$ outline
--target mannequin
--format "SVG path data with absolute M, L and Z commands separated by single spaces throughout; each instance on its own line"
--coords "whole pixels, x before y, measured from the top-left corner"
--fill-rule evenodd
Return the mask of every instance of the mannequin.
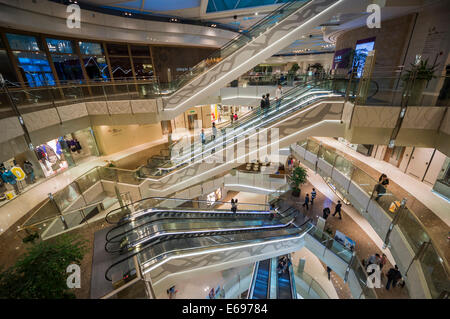
M 17 178 L 9 169 L 5 169 L 2 173 L 1 175 L 2 179 L 4 182 L 5 183 L 11 184 L 13 186 L 16 193 L 17 194 L 21 193 L 19 191 L 19 189 L 17 183 Z

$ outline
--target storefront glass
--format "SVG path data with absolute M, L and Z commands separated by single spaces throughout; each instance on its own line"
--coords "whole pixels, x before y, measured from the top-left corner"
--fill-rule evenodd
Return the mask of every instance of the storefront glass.
M 99 154 L 91 128 L 87 128 L 52 140 L 36 147 L 35 152 L 45 176 L 48 177 L 65 170 L 68 168 L 80 163 L 84 160 L 92 156 L 98 156 Z

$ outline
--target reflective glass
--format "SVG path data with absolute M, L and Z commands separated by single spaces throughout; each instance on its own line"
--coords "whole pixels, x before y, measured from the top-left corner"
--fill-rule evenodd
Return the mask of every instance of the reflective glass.
M 14 52 L 15 57 L 16 57 L 19 69 L 21 72 L 23 77 L 26 81 L 30 87 L 49 86 L 55 85 L 54 77 L 48 61 L 46 55 L 41 53 L 23 52 Z
M 79 58 L 75 55 L 62 55 L 52 54 L 52 58 L 54 66 L 60 81 L 79 80 L 84 79 Z
M 92 56 L 88 57 L 84 57 L 83 60 L 86 71 L 88 75 L 89 79 L 100 79 L 107 80 L 109 77 L 108 66 L 106 63 L 106 59 L 103 57 L 97 57 Z
M 47 38 L 46 40 L 49 51 L 53 53 L 73 53 L 72 41 L 68 40 L 61 40 L 57 39 Z
M 100 43 L 88 42 L 81 42 L 80 40 L 79 44 L 81 53 L 87 55 L 103 55 L 103 49 L 101 44 Z
M 6 36 L 11 49 L 12 50 L 36 51 L 38 51 L 41 49 L 37 40 L 36 37 L 32 36 L 13 34 L 7 33 Z

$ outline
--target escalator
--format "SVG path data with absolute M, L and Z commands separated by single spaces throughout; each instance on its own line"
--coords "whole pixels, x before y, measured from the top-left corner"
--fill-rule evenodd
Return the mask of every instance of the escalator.
M 295 286 L 293 271 L 291 263 L 287 263 L 284 268 L 280 262 L 282 259 L 290 261 L 290 255 L 282 255 L 274 258 L 256 262 L 254 269 L 251 284 L 246 298 L 250 299 L 297 299 L 296 289 Z
M 145 226 L 150 224 L 155 221 L 164 219 L 169 220 L 174 220 L 178 219 L 183 220 L 187 219 L 192 220 L 208 220 L 216 218 L 224 218 L 233 219 L 235 218 L 229 210 L 216 210 L 182 209 L 153 208 L 155 209 L 150 209 L 127 216 L 123 218 L 121 223 L 109 230 L 106 236 L 106 241 L 112 241 L 116 238 L 126 235 L 126 233 L 131 232 L 138 227 Z M 266 211 L 244 211 L 246 210 L 236 212 L 239 220 L 252 220 L 260 218 L 268 218 L 270 213 Z
M 292 220 L 298 212 L 294 208 L 290 208 L 282 213 L 285 216 L 279 219 L 270 220 L 267 214 L 260 216 L 256 219 L 249 217 L 241 219 L 241 216 L 235 216 L 229 212 L 212 212 L 217 216 L 208 216 L 208 218 L 198 218 L 196 215 L 194 220 L 185 218 L 166 218 L 149 221 L 143 224 L 135 225 L 132 223 L 134 227 L 107 240 L 105 246 L 106 252 L 117 253 L 125 253 L 137 249 L 141 249 L 146 246 L 152 244 L 172 238 L 182 237 L 184 238 L 234 233 L 264 229 L 277 228 L 283 227 Z
M 287 266 L 285 271 L 277 271 L 277 277 L 276 282 L 277 290 L 276 288 L 277 294 L 277 299 L 297 299 L 294 277 L 294 273 L 292 268 L 292 264 L 290 261 L 290 256 L 286 255 L 277 258 L 277 259 L 285 257 L 288 262 Z
M 203 98 L 211 94 L 278 52 L 282 48 L 286 47 L 298 39 L 302 34 L 306 36 L 313 29 L 328 21 L 339 12 L 358 12 L 365 11 L 367 4 L 363 1 L 339 0 L 298 0 L 285 3 L 259 21 L 247 31 L 241 33 L 206 59 L 202 61 L 171 83 L 171 91 L 167 97 L 163 97 L 164 112 L 162 120 L 171 119 L 195 105 L 201 104 Z
M 262 261 L 256 262 L 255 264 L 251 286 L 249 290 L 247 299 L 269 299 L 270 295 L 271 273 L 271 259 L 267 259 Z
M 315 83 L 302 86 L 291 90 L 285 95 L 279 108 L 273 103 L 268 111 L 262 114 L 257 110 L 244 121 L 230 127 L 233 130 L 224 130 L 220 136 L 206 144 L 197 143 L 187 146 L 187 150 L 181 146 L 177 149 L 173 149 L 171 160 L 152 170 L 141 170 L 139 175 L 152 181 L 149 186 L 153 196 L 167 195 L 168 187 L 174 189 L 188 185 L 186 180 L 193 181 L 203 173 L 211 170 L 207 175 L 216 174 L 239 165 L 242 161 L 233 150 L 235 146 L 244 145 L 243 154 L 238 153 L 243 156 L 250 156 L 249 152 L 254 153 L 261 149 L 248 149 L 251 137 L 257 134 L 255 130 L 259 128 L 259 134 L 265 134 L 269 136 L 272 128 L 278 128 L 280 132 L 280 147 L 286 146 L 282 138 L 294 135 L 312 128 L 321 125 L 320 121 L 327 123 L 328 118 L 337 118 L 333 109 L 341 113 L 334 105 L 321 102 L 342 96 L 329 90 L 332 82 L 328 80 L 323 80 Z M 316 122 L 302 121 L 302 117 L 297 117 L 296 114 L 316 114 L 318 108 L 320 117 Z M 222 163 L 231 165 L 211 165 L 214 163 Z M 303 122 L 300 128 L 298 122 Z M 293 123 L 292 118 L 296 123 Z

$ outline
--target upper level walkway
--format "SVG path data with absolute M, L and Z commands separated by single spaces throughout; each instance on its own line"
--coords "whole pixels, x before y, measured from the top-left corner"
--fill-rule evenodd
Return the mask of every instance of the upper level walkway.
M 365 156 L 332 138 L 324 137 L 315 137 L 316 140 L 338 151 L 342 155 L 350 160 L 372 177 L 376 179 L 383 173 L 387 175 L 390 180 L 389 190 L 399 198 L 407 198 L 407 205 L 426 228 L 433 239 L 440 247 L 448 247 L 449 243 L 447 236 L 450 234 L 450 202 L 432 192 L 430 186 L 413 178 L 391 164 L 371 157 Z M 447 260 L 450 260 L 450 250 L 446 249 L 444 252 Z

